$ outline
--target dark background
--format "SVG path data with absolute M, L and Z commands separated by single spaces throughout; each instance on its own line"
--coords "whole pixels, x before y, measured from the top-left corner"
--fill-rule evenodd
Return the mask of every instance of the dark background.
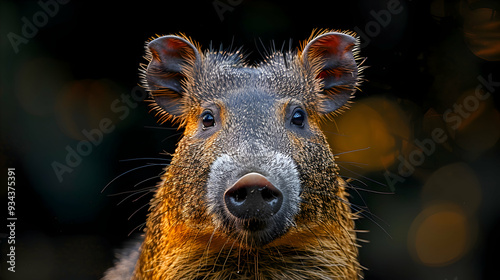
M 265 48 L 285 46 L 295 48 L 317 28 L 363 30 L 361 56 L 367 57 L 364 82 L 352 110 L 326 126 L 334 152 L 338 152 L 342 175 L 353 178 L 352 201 L 366 210 L 356 227 L 371 232 L 358 234 L 361 239 L 370 240 L 360 248 L 361 263 L 366 267 L 365 279 L 491 279 L 498 263 L 500 216 L 499 196 L 500 176 L 498 85 L 491 86 L 491 96 L 485 100 L 474 99 L 474 89 L 481 84 L 477 77 L 500 83 L 500 28 L 497 2 L 466 0 L 402 1 L 331 1 L 279 2 L 246 0 L 236 1 L 148 1 L 107 3 L 86 1 L 45 1 L 41 3 L 58 3 L 49 15 L 37 1 L 0 1 L 0 128 L 1 218 L 7 215 L 7 167 L 16 169 L 16 273 L 7 272 L 7 227 L 0 228 L 1 248 L 0 279 L 99 279 L 112 264 L 114 251 L 141 232 L 140 227 L 145 220 L 150 194 L 129 197 L 127 192 L 154 186 L 167 158 L 162 152 L 173 152 L 180 134 L 170 123 L 159 125 L 145 102 L 125 101 L 137 92 L 139 63 L 144 63 L 144 42 L 155 35 L 185 33 L 206 48 L 210 45 L 243 46 L 251 61 L 258 61 Z M 432 132 L 438 128 L 446 132 L 447 140 L 439 145 L 396 184 L 388 183 L 384 174 L 397 174 L 404 158 L 410 160 L 413 151 L 425 152 L 414 140 L 432 139 Z M 447 111 L 466 101 L 474 111 L 446 116 L 461 117 L 461 126 L 442 120 Z M 86 153 L 70 167 L 67 162 L 68 154 L 79 147 Z M 58 179 L 53 167 L 56 161 L 69 169 Z M 96 132 L 103 120 L 110 122 L 113 131 L 104 131 Z M 398 12 L 387 17 L 389 2 L 395 3 Z M 13 34 L 24 38 L 23 43 L 13 44 Z M 96 144 L 89 145 L 88 133 L 94 135 Z M 34 24 L 36 31 L 26 26 L 26 21 Z

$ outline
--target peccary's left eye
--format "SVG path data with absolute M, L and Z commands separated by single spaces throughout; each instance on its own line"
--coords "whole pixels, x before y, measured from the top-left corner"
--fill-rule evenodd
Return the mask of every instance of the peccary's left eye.
M 205 129 L 209 127 L 211 127 L 215 125 L 215 119 L 212 113 L 210 112 L 205 112 L 202 116 L 202 120 L 203 128 Z
M 301 109 L 297 109 L 293 112 L 292 116 L 291 121 L 292 124 L 297 126 L 302 127 L 304 126 L 305 118 L 305 112 Z

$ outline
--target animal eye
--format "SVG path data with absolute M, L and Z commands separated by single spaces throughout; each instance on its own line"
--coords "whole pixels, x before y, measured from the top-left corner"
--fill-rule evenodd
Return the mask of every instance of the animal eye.
M 215 125 L 215 119 L 212 113 L 208 112 L 207 112 L 203 114 L 202 119 L 203 128 L 205 129 L 209 127 L 211 127 Z
M 304 126 L 305 117 L 305 113 L 302 109 L 298 109 L 294 111 L 292 116 L 291 123 L 294 125 L 302 127 Z

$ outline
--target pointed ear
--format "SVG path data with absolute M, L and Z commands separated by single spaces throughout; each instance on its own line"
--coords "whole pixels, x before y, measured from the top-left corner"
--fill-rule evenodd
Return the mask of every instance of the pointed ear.
M 200 55 L 198 49 L 188 39 L 181 37 L 172 35 L 168 35 L 150 41 L 147 45 L 147 49 L 151 55 L 151 59 L 147 67 L 145 75 L 147 86 L 156 103 L 165 111 L 173 117 L 177 117 L 183 114 L 184 110 L 182 100 L 186 93 L 183 90 L 182 81 L 185 79 L 186 67 L 194 67 L 195 64 L 200 61 Z
M 321 79 L 323 86 L 322 90 L 319 94 L 317 101 L 317 111 L 322 114 L 332 113 L 342 107 L 347 103 L 354 93 L 358 78 L 358 67 L 354 57 L 353 50 L 358 44 L 357 39 L 347 34 L 336 32 L 329 32 L 320 35 L 309 41 L 302 51 L 302 58 L 304 65 L 314 73 L 316 79 Z

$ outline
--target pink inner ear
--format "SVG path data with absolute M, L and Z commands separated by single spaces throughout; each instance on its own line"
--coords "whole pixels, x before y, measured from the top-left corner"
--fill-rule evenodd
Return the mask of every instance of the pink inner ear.
M 162 55 L 166 57 L 182 57 L 182 53 L 188 46 L 186 43 L 179 40 L 171 39 L 169 39 L 166 43 L 165 47 L 161 49 Z
M 330 35 L 332 36 L 327 36 L 318 40 L 317 44 L 319 45 L 315 46 L 322 51 L 327 52 L 331 54 L 336 56 L 341 57 L 347 52 L 351 51 L 354 46 L 354 44 L 345 42 L 341 37 L 334 35 Z
M 330 77 L 334 77 L 335 79 L 339 79 L 345 74 L 343 70 L 342 69 L 334 68 L 332 69 L 327 69 L 322 71 L 318 74 L 316 78 L 325 79 L 323 78 Z
M 321 38 L 318 42 L 318 47 L 325 50 L 331 53 L 336 54 L 338 51 L 339 44 L 341 43 L 340 38 L 332 35 L 333 36 L 328 36 L 324 38 Z

